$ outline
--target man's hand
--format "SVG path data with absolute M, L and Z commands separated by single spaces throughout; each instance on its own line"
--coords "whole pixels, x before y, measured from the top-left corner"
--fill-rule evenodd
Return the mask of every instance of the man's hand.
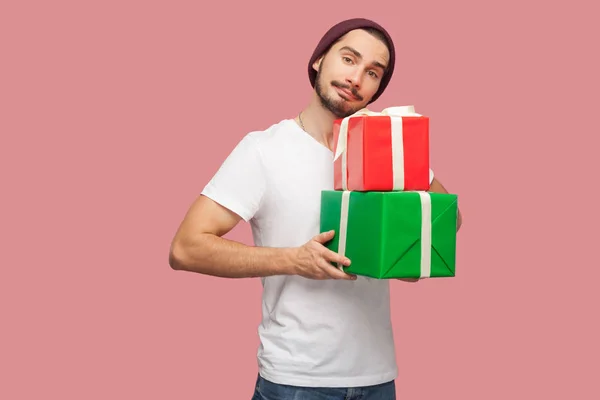
M 330 264 L 330 262 L 339 263 L 345 266 L 350 266 L 350 260 L 346 257 L 340 255 L 327 248 L 323 245 L 334 237 L 334 230 L 318 234 L 305 244 L 295 249 L 293 263 L 295 266 L 293 273 L 311 279 L 335 279 L 356 280 L 356 276 L 345 273 L 341 270 Z

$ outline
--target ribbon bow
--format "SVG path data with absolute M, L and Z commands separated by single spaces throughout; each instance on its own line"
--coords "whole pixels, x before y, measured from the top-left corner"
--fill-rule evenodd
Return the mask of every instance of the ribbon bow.
M 334 161 L 338 159 L 341 154 L 346 150 L 348 130 L 348 123 L 350 118 L 362 116 L 388 116 L 392 117 L 413 116 L 422 116 L 416 113 L 413 105 L 408 105 L 406 106 L 397 106 L 385 108 L 380 112 L 371 111 L 366 108 L 359 110 L 353 114 L 343 119 L 341 123 L 338 139 L 336 147 L 336 152 L 334 157 Z

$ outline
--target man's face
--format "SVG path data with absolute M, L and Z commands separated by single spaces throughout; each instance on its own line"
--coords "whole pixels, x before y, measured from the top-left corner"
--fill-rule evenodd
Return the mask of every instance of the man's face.
M 335 115 L 339 118 L 345 117 L 365 107 L 378 89 L 386 67 L 389 61 L 389 52 L 384 42 L 365 31 L 358 29 L 350 32 L 334 45 L 322 59 L 318 60 L 313 66 L 317 71 L 315 90 L 322 104 Z

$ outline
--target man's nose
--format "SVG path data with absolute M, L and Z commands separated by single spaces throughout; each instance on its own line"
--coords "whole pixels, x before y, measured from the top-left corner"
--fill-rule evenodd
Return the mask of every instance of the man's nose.
M 348 83 L 352 85 L 354 87 L 359 88 L 361 84 L 362 80 L 362 73 L 360 68 L 354 68 L 353 70 L 349 72 L 346 79 Z

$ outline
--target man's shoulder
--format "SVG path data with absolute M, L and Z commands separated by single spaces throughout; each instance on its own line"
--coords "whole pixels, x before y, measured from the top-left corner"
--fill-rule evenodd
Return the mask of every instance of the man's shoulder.
M 261 147 L 265 147 L 276 143 L 282 139 L 286 139 L 287 135 L 293 127 L 293 120 L 289 119 L 283 119 L 277 122 L 276 122 L 264 129 L 260 130 L 254 130 L 247 133 L 245 135 L 242 139 L 244 141 L 248 141 L 254 145 Z

